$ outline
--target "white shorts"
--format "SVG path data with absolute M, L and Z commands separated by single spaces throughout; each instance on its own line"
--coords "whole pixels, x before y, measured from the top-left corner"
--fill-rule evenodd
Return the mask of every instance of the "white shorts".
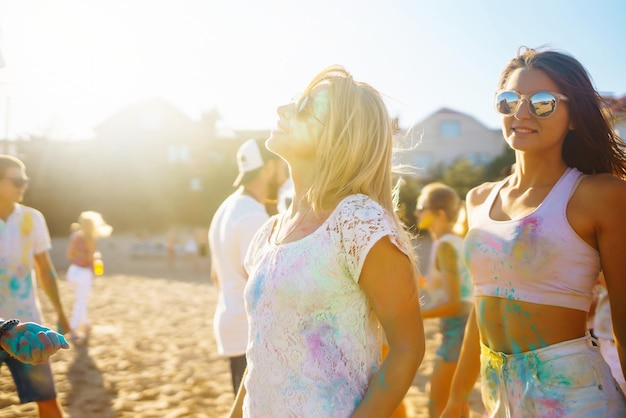
M 487 346 L 481 345 L 481 381 L 483 402 L 489 417 L 626 417 L 626 398 L 611 374 L 611 370 L 602 357 L 598 346 L 589 335 L 581 338 L 556 344 L 524 353 L 508 355 L 490 350 Z
M 93 278 L 93 272 L 92 268 L 88 267 L 82 267 L 77 265 L 71 264 L 67 271 L 66 277 L 68 282 L 75 283 L 85 283 L 90 282 Z
M 626 380 L 623 373 L 615 341 L 611 339 L 598 338 L 601 353 L 604 359 L 607 363 L 611 369 L 613 375 L 617 382 L 620 386 L 623 392 L 626 393 Z

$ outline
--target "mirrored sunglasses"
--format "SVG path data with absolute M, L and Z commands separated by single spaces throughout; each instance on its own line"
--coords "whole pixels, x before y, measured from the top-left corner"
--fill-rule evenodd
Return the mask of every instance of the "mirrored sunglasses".
M 314 113 L 309 107 L 309 101 L 310 97 L 311 96 L 307 95 L 303 97 L 298 101 L 294 100 L 295 104 L 296 113 L 296 117 L 300 118 L 305 112 L 316 120 L 323 125 L 325 125 L 323 121 L 316 117 Z
M 11 181 L 13 185 L 17 188 L 21 188 L 27 186 L 28 186 L 29 180 L 28 178 L 16 177 L 5 177 L 1 179 L 3 180 L 7 180 Z
M 517 112 L 523 101 L 527 100 L 530 113 L 537 117 L 542 118 L 552 115 L 556 110 L 557 105 L 560 100 L 568 101 L 568 98 L 562 94 L 544 91 L 536 92 L 528 96 L 521 95 L 515 91 L 507 90 L 496 92 L 495 99 L 495 108 L 500 114 L 508 116 L 515 114 Z

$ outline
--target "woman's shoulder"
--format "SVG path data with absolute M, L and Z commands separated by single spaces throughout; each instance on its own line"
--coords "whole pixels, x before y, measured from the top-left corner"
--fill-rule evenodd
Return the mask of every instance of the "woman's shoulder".
M 75 231 L 70 234 L 70 240 L 74 242 L 85 241 L 86 239 L 84 234 L 82 230 L 77 230 L 79 231 Z
M 471 206 L 477 206 L 485 202 L 488 196 L 497 184 L 501 182 L 487 182 L 470 189 L 467 194 L 466 199 L 467 204 Z
M 608 192 L 623 190 L 626 188 L 626 179 L 623 179 L 609 173 L 600 173 L 594 174 L 584 175 L 581 180 L 581 186 L 586 187 L 600 193 L 600 194 Z
M 363 194 L 353 194 L 342 199 L 336 207 L 334 212 L 338 218 L 347 218 L 345 217 L 361 219 L 378 218 L 384 215 L 386 212 L 382 206 L 372 198 Z
M 598 173 L 584 176 L 581 180 L 579 185 L 575 193 L 574 197 L 585 202 L 593 202 L 593 207 L 618 208 L 623 209 L 626 205 L 626 181 L 609 173 Z

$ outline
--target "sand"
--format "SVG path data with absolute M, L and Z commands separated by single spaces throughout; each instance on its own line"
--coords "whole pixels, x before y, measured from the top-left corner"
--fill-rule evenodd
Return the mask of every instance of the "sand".
M 212 329 L 212 318 L 216 301 L 216 291 L 209 280 L 209 260 L 181 252 L 171 261 L 161 249 L 138 250 L 139 239 L 132 237 L 111 237 L 101 244 L 106 274 L 95 279 L 89 306 L 93 327 L 88 340 L 75 343 L 70 349 L 61 351 L 51 359 L 57 385 L 58 397 L 66 418 L 139 418 L 226 417 L 233 400 L 228 361 L 217 354 Z M 425 321 L 427 353 L 405 400 L 410 417 L 427 417 L 428 381 L 434 362 L 436 348 L 440 340 L 436 320 Z M 8 369 L 3 366 L 0 376 L 0 418 L 38 417 L 35 403 L 20 405 Z M 61 277 L 59 285 L 67 315 L 71 314 L 73 293 L 64 275 L 67 264 L 64 258 L 67 239 L 54 239 L 51 255 Z M 40 292 L 45 325 L 54 326 L 55 317 L 45 296 Z M 471 397 L 472 417 L 479 417 L 483 412 L 477 385 Z

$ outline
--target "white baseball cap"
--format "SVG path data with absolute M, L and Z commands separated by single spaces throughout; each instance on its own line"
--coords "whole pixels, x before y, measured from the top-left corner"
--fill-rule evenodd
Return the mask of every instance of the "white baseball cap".
M 237 187 L 248 182 L 254 178 L 247 178 L 246 175 L 264 166 L 265 164 L 260 150 L 257 141 L 253 139 L 249 139 L 240 146 L 237 153 L 237 162 L 239 173 L 233 184 L 233 187 Z

